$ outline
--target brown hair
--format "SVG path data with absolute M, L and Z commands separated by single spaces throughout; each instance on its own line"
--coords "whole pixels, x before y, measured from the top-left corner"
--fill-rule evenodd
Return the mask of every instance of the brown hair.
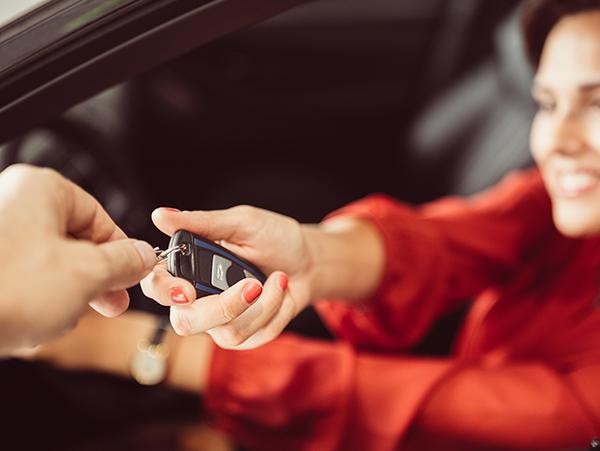
M 600 0 L 530 0 L 526 2 L 522 19 L 522 23 L 526 47 L 530 60 L 536 68 L 539 64 L 544 44 L 551 30 L 560 20 L 566 16 L 575 14 L 591 10 L 600 10 Z

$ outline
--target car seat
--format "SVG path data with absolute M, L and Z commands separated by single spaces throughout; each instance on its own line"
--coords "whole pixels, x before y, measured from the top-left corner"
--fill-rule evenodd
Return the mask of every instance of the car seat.
M 407 146 L 409 150 L 399 155 L 398 162 L 404 176 L 395 195 L 413 202 L 423 202 L 446 194 L 467 195 L 475 193 L 495 183 L 510 169 L 529 166 L 532 162 L 528 149 L 528 134 L 535 107 L 530 95 L 532 70 L 527 60 L 521 36 L 518 6 L 498 28 L 495 34 L 495 53 L 466 75 L 425 108 L 410 130 Z
M 528 137 L 530 124 L 536 108 L 530 94 L 533 71 L 527 59 L 521 35 L 519 6 L 500 24 L 495 33 L 495 50 L 492 56 L 464 76 L 436 100 L 426 107 L 414 123 L 408 136 L 408 151 L 402 152 L 398 158 L 401 184 L 397 187 L 396 197 L 416 203 L 427 201 L 446 195 L 456 195 L 467 196 L 478 192 L 494 184 L 509 170 L 528 166 L 533 163 L 529 152 Z M 429 332 L 410 352 L 421 355 L 449 355 L 460 326 L 468 311 L 470 305 L 466 300 L 457 309 L 438 319 Z

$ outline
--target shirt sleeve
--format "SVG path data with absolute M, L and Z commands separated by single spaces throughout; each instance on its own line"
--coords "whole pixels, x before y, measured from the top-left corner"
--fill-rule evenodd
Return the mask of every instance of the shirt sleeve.
M 388 451 L 397 449 L 401 444 L 403 450 L 442 449 L 465 451 L 487 449 L 555 449 L 582 446 L 600 432 L 600 390 L 597 383 L 600 377 L 600 364 L 583 367 L 562 374 L 540 363 L 526 362 L 488 368 L 476 363 L 461 363 L 452 359 L 428 359 L 359 353 L 347 343 L 316 342 L 288 335 L 260 348 L 249 351 L 215 350 L 205 402 L 217 425 L 249 449 L 280 449 L 305 451 L 350 450 Z
M 372 297 L 352 307 L 342 300 L 329 300 L 318 302 L 316 307 L 328 327 L 338 336 L 363 349 L 404 350 L 417 343 L 437 318 L 452 309 L 460 302 L 472 298 L 486 288 L 501 284 L 510 278 L 511 274 L 548 235 L 555 232 L 552 222 L 550 202 L 538 171 L 534 169 L 510 174 L 494 188 L 472 198 L 448 198 L 416 208 L 381 195 L 370 196 L 336 212 L 331 216 L 346 215 L 371 221 L 380 232 L 383 239 L 386 260 L 380 286 Z
M 589 383 L 600 378 L 600 364 L 585 367 L 563 374 L 542 363 L 534 362 L 513 363 L 495 368 L 476 366 L 466 367 L 455 373 L 433 390 L 414 421 L 412 440 L 422 449 L 436 449 L 428 446 L 443 442 L 451 434 L 451 446 L 443 449 L 459 450 L 467 448 L 474 449 L 553 449 L 584 448 L 600 431 L 600 390 L 597 383 Z

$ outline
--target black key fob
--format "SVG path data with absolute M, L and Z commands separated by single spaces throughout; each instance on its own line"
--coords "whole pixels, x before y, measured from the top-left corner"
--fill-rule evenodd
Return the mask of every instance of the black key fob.
M 185 230 L 179 230 L 172 235 L 168 248 L 179 246 L 181 250 L 170 254 L 167 260 L 168 271 L 174 276 L 188 280 L 196 288 L 197 298 L 220 293 L 244 278 L 254 278 L 263 283 L 267 280 L 265 275 L 254 265 L 217 244 Z

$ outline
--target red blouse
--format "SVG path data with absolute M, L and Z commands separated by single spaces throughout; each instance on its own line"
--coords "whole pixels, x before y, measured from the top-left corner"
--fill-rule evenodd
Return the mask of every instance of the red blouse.
M 537 171 L 529 170 L 510 175 L 493 189 L 469 199 L 447 198 L 416 209 L 381 195 L 370 196 L 335 213 L 365 218 L 375 223 L 384 238 L 387 263 L 381 284 L 374 296 L 355 307 L 330 300 L 318 303 L 319 314 L 340 339 L 331 344 L 288 335 L 253 351 L 215 350 L 205 405 L 223 429 L 252 450 L 323 450 L 547 449 L 586 445 L 593 436 L 600 436 L 600 312 L 599 307 L 600 239 L 568 239 L 558 233 L 552 223 L 550 202 Z M 441 359 L 413 357 L 407 351 L 427 333 L 435 320 L 467 299 L 474 299 L 451 356 Z

